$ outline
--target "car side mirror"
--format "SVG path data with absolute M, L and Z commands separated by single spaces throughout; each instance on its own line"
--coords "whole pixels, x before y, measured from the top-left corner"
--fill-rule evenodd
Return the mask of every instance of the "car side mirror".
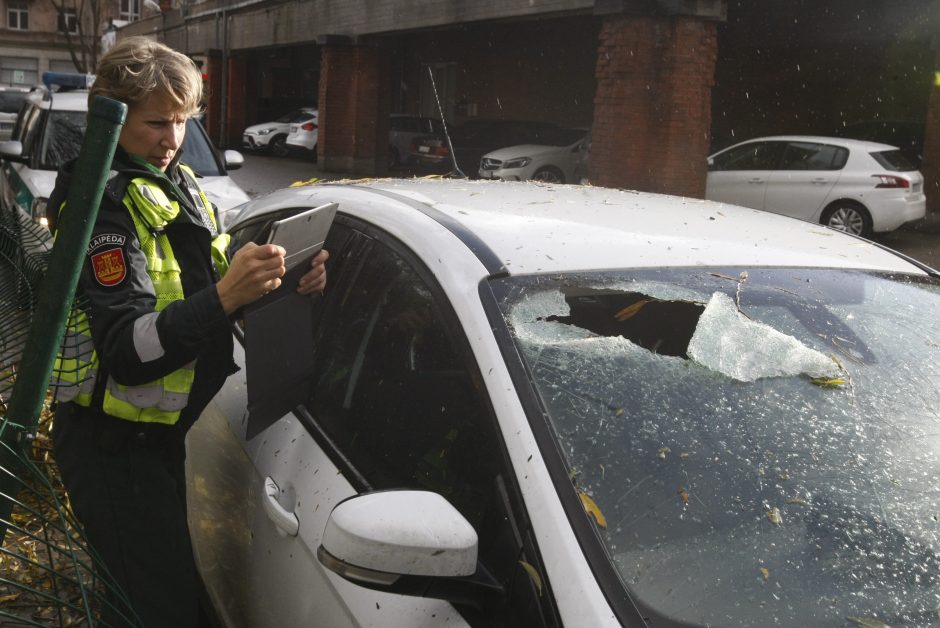
M 240 168 L 244 165 L 244 156 L 239 151 L 233 150 L 225 150 L 223 155 L 226 169 L 229 170 L 236 170 Z
M 429 597 L 467 604 L 479 604 L 482 597 L 501 599 L 504 595 L 503 587 L 477 562 L 478 540 L 476 532 L 466 519 L 441 495 L 428 491 L 394 490 L 357 495 L 339 503 L 329 516 L 317 556 L 324 566 L 349 581 L 367 588 L 400 594 Z
M 23 147 L 22 142 L 15 140 L 8 140 L 6 141 L 0 142 L 0 157 L 1 157 L 15 161 L 25 161 L 25 157 L 23 155 Z

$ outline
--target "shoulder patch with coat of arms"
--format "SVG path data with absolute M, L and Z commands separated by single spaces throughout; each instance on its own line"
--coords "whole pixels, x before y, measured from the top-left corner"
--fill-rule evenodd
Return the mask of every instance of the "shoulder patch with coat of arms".
M 126 236 L 118 234 L 97 234 L 92 238 L 87 251 L 91 262 L 96 281 L 101 285 L 107 287 L 115 286 L 121 283 L 127 275 L 127 268 L 123 248 L 126 241 Z

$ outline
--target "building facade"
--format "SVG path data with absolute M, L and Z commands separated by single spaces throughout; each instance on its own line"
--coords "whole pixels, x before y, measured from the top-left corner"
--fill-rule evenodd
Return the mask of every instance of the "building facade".
M 68 72 L 85 71 L 92 72 L 100 46 L 100 39 L 110 25 L 123 25 L 146 16 L 160 13 L 155 8 L 147 9 L 140 0 L 0 0 L 3 13 L 0 23 L 0 84 L 32 87 L 39 83 L 43 72 L 50 71 Z
M 383 173 L 389 112 L 438 114 L 432 87 L 437 88 L 445 118 L 452 124 L 475 118 L 529 119 L 593 128 L 590 180 L 596 184 L 702 197 L 709 153 L 735 142 L 760 135 L 803 133 L 831 135 L 842 126 L 870 120 L 905 120 L 921 124 L 928 202 L 934 212 L 940 208 L 940 131 L 938 117 L 940 4 L 932 0 L 834 0 L 822 4 L 781 0 L 318 0 L 178 0 L 163 13 L 127 26 L 118 35 L 147 34 L 191 55 L 202 64 L 209 86 L 207 120 L 212 137 L 222 146 L 238 146 L 244 126 L 275 117 L 296 106 L 318 104 L 320 111 L 319 157 L 324 168 L 360 174 Z

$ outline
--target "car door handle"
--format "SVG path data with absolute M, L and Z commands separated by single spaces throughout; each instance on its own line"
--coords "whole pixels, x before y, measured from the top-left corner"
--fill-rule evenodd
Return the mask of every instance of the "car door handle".
M 765 179 L 761 178 L 752 178 L 748 180 L 749 185 L 750 184 L 763 184 Z
M 815 185 L 828 184 L 829 180 L 825 178 L 814 178 L 816 179 L 812 179 L 811 183 Z
M 278 497 L 280 490 L 278 486 L 271 477 L 266 477 L 264 485 L 264 494 L 263 504 L 264 510 L 268 517 L 276 526 L 281 531 L 290 536 L 297 536 L 299 529 L 299 521 L 297 516 L 283 507 L 278 501 Z

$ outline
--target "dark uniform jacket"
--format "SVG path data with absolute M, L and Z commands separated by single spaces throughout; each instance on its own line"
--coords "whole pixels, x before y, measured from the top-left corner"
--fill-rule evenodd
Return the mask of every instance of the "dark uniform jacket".
M 184 434 L 236 367 L 232 359 L 233 342 L 230 322 L 222 307 L 215 285 L 218 278 L 210 257 L 210 243 L 214 234 L 207 228 L 191 198 L 178 168 L 179 154 L 166 170 L 166 176 L 159 175 L 118 147 L 112 166 L 112 173 L 104 194 L 82 271 L 79 289 L 87 300 L 92 336 L 100 361 L 97 390 L 101 390 L 109 374 L 121 385 L 140 385 L 164 376 L 196 359 L 195 377 L 187 406 L 182 413 L 176 428 Z M 146 258 L 140 248 L 134 224 L 122 201 L 128 182 L 141 176 L 159 185 L 169 198 L 180 203 L 181 211 L 165 230 L 181 270 L 181 278 L 185 299 L 170 303 L 160 312 L 151 331 L 158 335 L 163 355 L 144 362 L 135 347 L 134 324 L 141 316 L 155 311 L 156 295 L 148 274 Z M 122 250 L 124 270 L 122 276 L 110 279 L 105 286 L 97 279 L 91 259 L 96 252 L 117 245 Z M 52 214 L 65 199 L 69 182 L 69 167 L 60 172 L 48 204 Z M 92 402 L 92 410 L 102 411 L 100 391 Z M 78 208 L 65 207 L 62 211 L 82 211 Z

